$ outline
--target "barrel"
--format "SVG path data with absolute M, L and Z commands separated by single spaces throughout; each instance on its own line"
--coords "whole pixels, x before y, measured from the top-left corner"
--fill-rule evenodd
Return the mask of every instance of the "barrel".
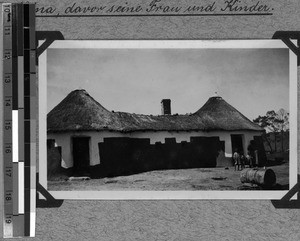
M 240 174 L 240 179 L 242 183 L 249 183 L 256 184 L 262 186 L 270 187 L 276 184 L 276 176 L 273 170 L 271 169 L 266 169 L 252 168 L 248 168 L 243 170 L 242 170 Z

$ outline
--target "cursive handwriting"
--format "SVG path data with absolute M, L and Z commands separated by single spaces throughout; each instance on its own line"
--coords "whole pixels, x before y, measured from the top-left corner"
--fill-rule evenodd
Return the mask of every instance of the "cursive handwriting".
M 187 7 L 185 11 L 183 12 L 214 12 L 216 9 L 216 2 L 214 2 L 210 4 L 197 6 L 195 5 Z
M 46 6 L 48 7 L 36 7 L 36 13 L 39 14 L 39 13 L 42 14 L 52 14 L 57 10 L 56 8 L 51 6 Z
M 238 12 L 252 12 L 250 13 L 257 12 L 268 12 L 270 11 L 270 7 L 269 6 L 265 4 L 261 4 L 260 1 L 257 1 L 256 3 L 248 5 L 243 4 L 242 5 L 240 0 L 227 0 L 229 1 L 225 1 L 225 5 L 222 9 L 221 7 L 221 11 Z
M 214 15 L 222 14 L 220 15 L 241 14 L 271 14 L 274 9 L 268 4 L 267 0 L 253 0 L 251 3 L 240 0 L 204 1 L 197 5 L 175 4 L 165 2 L 161 0 L 152 0 L 144 4 L 124 2 L 119 4 L 113 3 L 115 4 L 85 5 L 78 2 L 74 2 L 66 6 L 62 9 L 58 9 L 54 6 L 38 6 L 36 9 L 36 14 L 41 16 L 46 15 L 61 15 L 59 14 L 68 15 L 94 15 L 125 14 L 149 14 L 153 15 L 158 14 L 173 14 L 182 14 L 186 15 L 191 14 L 207 14 Z
M 173 6 L 165 5 L 161 3 L 161 0 L 153 0 L 149 5 L 149 6 L 150 7 L 146 8 L 146 12 L 151 13 L 175 13 L 173 12 L 177 13 L 181 11 L 182 7 L 177 6 Z
M 67 7 L 64 11 L 65 15 L 66 14 L 82 13 L 97 13 L 104 10 L 107 7 L 105 6 L 86 6 L 82 7 L 77 4 L 78 3 L 73 3 L 73 5 Z

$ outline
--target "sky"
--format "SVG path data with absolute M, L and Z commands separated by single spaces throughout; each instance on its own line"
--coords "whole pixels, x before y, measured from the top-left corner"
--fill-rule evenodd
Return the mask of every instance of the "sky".
M 289 53 L 287 49 L 58 49 L 50 48 L 47 52 L 47 100 L 48 112 L 72 91 L 76 89 L 84 89 L 106 109 L 125 112 L 157 115 L 161 114 L 161 107 L 160 103 L 162 99 L 171 99 L 171 106 L 172 114 L 180 114 L 193 113 L 202 107 L 209 98 L 217 94 L 251 120 L 271 110 L 278 111 L 281 107 L 289 111 Z

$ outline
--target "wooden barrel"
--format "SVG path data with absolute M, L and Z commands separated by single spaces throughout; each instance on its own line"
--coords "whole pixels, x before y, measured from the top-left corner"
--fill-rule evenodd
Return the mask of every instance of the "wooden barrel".
M 243 170 L 242 170 L 240 175 L 240 179 L 242 183 L 248 183 L 257 184 L 257 185 L 270 187 L 276 184 L 276 176 L 273 170 L 271 169 L 266 169 L 252 168 L 248 168 Z

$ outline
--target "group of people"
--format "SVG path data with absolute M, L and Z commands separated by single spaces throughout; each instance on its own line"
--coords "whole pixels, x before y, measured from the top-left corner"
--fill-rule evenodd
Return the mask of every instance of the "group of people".
M 248 150 L 248 152 L 246 156 L 245 157 L 242 153 L 238 153 L 238 150 L 235 150 L 233 156 L 233 160 L 235 168 L 235 172 L 237 170 L 243 170 L 245 168 L 246 164 L 249 165 L 250 168 L 254 166 L 254 158 Z

